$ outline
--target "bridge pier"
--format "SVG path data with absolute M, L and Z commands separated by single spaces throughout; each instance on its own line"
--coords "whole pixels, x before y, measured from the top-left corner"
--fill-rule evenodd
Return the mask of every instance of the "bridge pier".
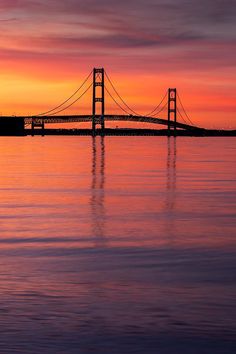
M 45 131 L 44 133 L 45 124 L 43 119 L 41 118 L 32 118 L 31 129 L 32 132 L 31 135 L 34 136 L 35 128 L 41 128 L 41 135 L 44 136 Z

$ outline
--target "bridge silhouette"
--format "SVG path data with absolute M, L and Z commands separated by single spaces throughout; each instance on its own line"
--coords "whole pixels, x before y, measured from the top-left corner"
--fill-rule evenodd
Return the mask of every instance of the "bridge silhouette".
M 45 124 L 77 122 L 81 123 L 86 122 L 91 122 L 91 133 L 94 135 L 98 134 L 105 135 L 105 130 L 106 122 L 113 121 L 134 122 L 136 128 L 138 123 L 147 123 L 157 125 L 166 126 L 168 135 L 175 135 L 178 129 L 191 132 L 201 132 L 206 129 L 194 125 L 186 112 L 176 88 L 168 88 L 163 97 L 152 111 L 144 115 L 135 112 L 126 102 L 119 93 L 116 88 L 111 79 L 104 68 L 94 68 L 75 92 L 63 102 L 55 107 L 45 112 L 30 116 L 20 116 L 16 117 L 24 120 L 24 126 L 29 127 L 33 136 L 38 130 L 44 135 Z M 65 114 L 64 112 L 81 100 L 91 89 L 92 91 L 92 111 L 90 115 L 77 115 Z M 106 94 L 122 112 L 122 114 L 109 114 L 105 111 Z M 166 110 L 166 118 L 160 115 Z

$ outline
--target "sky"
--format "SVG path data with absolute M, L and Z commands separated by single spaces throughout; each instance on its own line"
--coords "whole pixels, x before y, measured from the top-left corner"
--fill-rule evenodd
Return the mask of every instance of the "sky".
M 72 94 L 94 67 L 104 67 L 121 95 L 134 110 L 144 114 L 152 110 L 159 102 L 169 87 L 176 87 L 188 114 L 196 125 L 213 128 L 236 128 L 236 0 L 230 0 L 65 0 L 0 0 L 0 78 L 1 82 L 0 95 L 0 114 L 5 115 L 38 114 L 55 106 Z M 91 94 L 89 93 L 67 113 L 91 113 Z M 118 108 L 107 98 L 106 113 L 119 113 Z

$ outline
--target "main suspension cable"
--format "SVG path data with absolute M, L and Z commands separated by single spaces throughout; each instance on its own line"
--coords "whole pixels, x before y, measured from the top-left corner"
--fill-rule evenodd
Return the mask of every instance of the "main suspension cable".
M 167 106 L 168 103 L 166 101 L 166 104 L 157 112 L 150 117 L 152 117 L 156 118 L 157 114 L 158 114 L 164 110 Z
M 181 107 L 186 117 L 192 126 L 193 125 L 194 125 L 190 118 L 189 117 L 185 109 L 178 93 L 178 90 L 177 92 L 177 96 L 181 105 Z
M 129 111 L 130 110 L 133 114 L 138 115 L 140 115 L 131 108 L 130 107 L 124 100 L 118 92 L 110 78 L 106 72 L 105 70 L 105 75 L 113 89 L 119 98 Z
M 120 109 L 128 115 L 130 115 L 130 113 L 123 108 L 116 100 L 107 88 L 105 85 L 105 90 L 111 98 Z
M 81 89 L 86 83 L 92 74 L 93 71 L 91 71 L 89 75 L 86 78 L 78 89 L 67 99 L 62 103 L 59 105 L 55 107 L 54 108 L 42 113 L 38 114 L 35 116 L 34 117 L 42 116 L 52 112 L 55 110 L 56 110 L 61 107 L 74 97 Z M 76 102 L 75 100 L 74 103 Z M 52 115 L 54 114 L 49 114 Z
M 105 70 L 105 75 L 113 89 L 121 101 L 126 107 L 129 110 L 134 114 L 140 116 L 154 116 L 161 112 L 166 106 L 166 105 L 157 112 L 156 112 L 161 105 L 163 103 L 167 96 L 167 90 L 166 92 L 160 103 L 150 112 L 147 114 L 143 114 L 141 115 L 133 110 L 124 100 L 119 93 L 115 87 L 113 83 L 108 75 Z M 128 113 L 130 113 L 126 111 L 128 110 L 122 108 L 120 104 L 119 106 L 124 112 Z M 116 104 L 118 105 L 118 103 L 116 100 Z M 113 99 L 115 102 L 114 96 Z
M 50 114 L 47 116 L 52 116 L 56 114 L 66 110 L 76 103 L 76 102 L 86 94 L 93 84 L 92 82 L 87 89 L 75 100 L 70 104 L 64 108 L 60 109 L 60 110 Z
M 167 96 L 167 90 L 164 96 L 160 102 L 150 113 L 144 115 L 147 116 L 152 116 L 154 113 L 161 105 L 166 98 Z M 158 111 L 157 113 L 159 113 Z
M 178 107 L 177 106 L 177 110 L 179 114 L 185 123 L 188 124 L 188 122 L 186 121 Z

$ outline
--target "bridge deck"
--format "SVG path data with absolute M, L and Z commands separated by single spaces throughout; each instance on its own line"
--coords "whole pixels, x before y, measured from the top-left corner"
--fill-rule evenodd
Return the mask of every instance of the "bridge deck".
M 84 122 L 91 122 L 93 117 L 90 115 L 60 115 L 56 116 L 45 116 L 41 117 L 37 116 L 33 117 L 24 117 L 26 126 L 32 123 L 32 119 L 34 119 L 35 123 L 39 123 L 43 121 L 45 123 L 55 123 Z M 137 122 L 141 122 L 153 124 L 158 124 L 168 126 L 168 120 L 163 118 L 157 118 L 145 116 L 127 115 L 104 115 L 104 121 L 122 121 Z M 187 130 L 206 130 L 203 128 L 198 127 L 190 125 L 184 123 L 176 122 L 176 128 Z M 171 120 L 169 125 L 174 128 L 175 122 Z M 97 119 L 101 116 L 96 116 Z

